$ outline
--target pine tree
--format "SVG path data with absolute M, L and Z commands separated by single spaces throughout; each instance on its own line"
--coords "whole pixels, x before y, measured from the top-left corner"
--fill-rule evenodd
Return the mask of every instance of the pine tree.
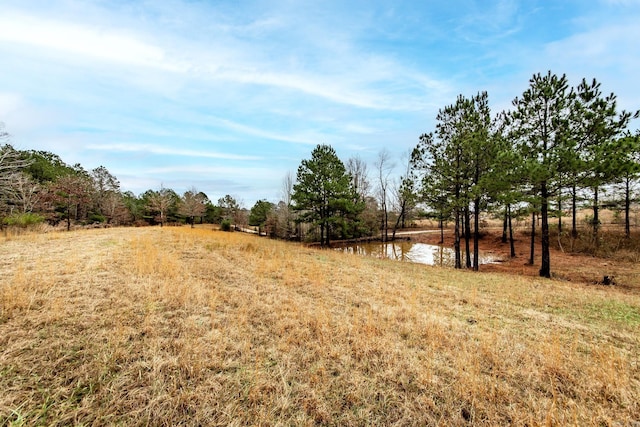
M 592 224 L 596 243 L 599 226 L 599 191 L 601 187 L 614 181 L 618 170 L 618 145 L 616 140 L 627 127 L 632 115 L 624 110 L 619 115 L 616 110 L 616 97 L 613 93 L 606 97 L 601 93 L 600 83 L 594 79 L 590 84 L 584 78 L 577 88 L 572 114 L 572 121 L 576 123 L 575 130 L 579 153 L 582 155 L 582 163 L 584 184 L 593 191 L 593 213 Z
M 515 109 L 510 115 L 512 130 L 510 137 L 516 141 L 517 148 L 524 161 L 524 166 L 533 192 L 537 197 L 542 222 L 541 227 L 541 267 L 539 272 L 540 276 L 549 278 L 551 273 L 549 226 L 549 202 L 557 190 L 558 169 L 570 151 L 567 142 L 570 108 L 573 97 L 565 75 L 559 77 L 549 71 L 546 75 L 536 74 L 530 80 L 530 85 L 520 98 L 515 98 L 513 102 Z
M 297 181 L 293 188 L 292 200 L 294 209 L 300 212 L 298 221 L 307 222 L 320 227 L 320 242 L 322 246 L 329 246 L 331 233 L 338 225 L 344 226 L 345 221 L 352 220 L 362 209 L 362 205 L 355 202 L 359 199 L 352 185 L 352 179 L 346 172 L 345 166 L 336 154 L 335 150 L 330 145 L 318 145 L 312 152 L 311 159 L 303 160 L 297 171 Z

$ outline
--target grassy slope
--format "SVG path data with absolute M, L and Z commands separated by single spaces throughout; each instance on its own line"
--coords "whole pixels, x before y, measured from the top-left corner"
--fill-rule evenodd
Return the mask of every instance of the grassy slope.
M 185 228 L 97 230 L 16 237 L 0 244 L 0 424 L 157 424 L 282 425 L 320 423 L 338 425 L 454 425 L 479 424 L 632 425 L 640 420 L 640 296 L 607 288 L 528 278 L 462 272 L 340 254 L 238 234 Z

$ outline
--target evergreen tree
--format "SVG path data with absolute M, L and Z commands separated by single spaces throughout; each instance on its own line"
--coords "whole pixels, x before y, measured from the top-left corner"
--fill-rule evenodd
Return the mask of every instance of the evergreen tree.
M 344 225 L 344 221 L 352 218 L 362 210 L 362 205 L 355 202 L 359 199 L 352 184 L 352 179 L 346 172 L 345 166 L 337 156 L 334 149 L 328 145 L 318 145 L 312 152 L 311 159 L 302 160 L 297 172 L 297 181 L 293 188 L 292 200 L 294 210 L 301 212 L 298 221 L 308 222 L 320 227 L 320 242 L 322 246 L 329 246 L 332 229 L 337 225 Z
M 218 199 L 218 205 L 221 211 L 221 221 L 227 221 L 234 224 L 238 228 L 242 222 L 241 217 L 241 208 L 239 202 L 235 198 L 228 194 L 222 198 Z
M 436 155 L 433 139 L 433 134 L 423 134 L 417 147 L 412 152 L 411 161 L 414 165 L 414 170 L 417 175 L 422 175 L 418 179 L 417 191 L 418 195 L 417 199 L 433 210 L 438 221 L 441 235 L 440 244 L 444 243 L 444 223 L 452 216 L 452 210 L 450 201 L 450 197 L 445 176 L 441 175 L 439 169 L 435 167 L 434 155 Z
M 29 165 L 26 167 L 25 171 L 31 175 L 37 182 L 43 185 L 54 182 L 59 178 L 73 173 L 73 168 L 65 163 L 57 154 L 45 151 L 40 151 L 31 150 L 22 152 L 22 158 L 29 161 Z
M 122 194 L 123 203 L 127 210 L 129 215 L 130 220 L 135 224 L 140 224 L 144 220 L 146 205 L 145 201 L 144 196 L 138 197 L 131 191 L 127 191 Z
M 466 101 L 463 106 L 465 110 L 465 120 L 469 128 L 466 140 L 466 148 L 469 153 L 471 175 L 469 192 L 473 206 L 474 224 L 473 247 L 473 268 L 476 272 L 479 268 L 479 222 L 480 211 L 486 203 L 489 189 L 491 182 L 488 178 L 493 169 L 496 156 L 496 145 L 490 129 L 491 123 L 490 110 L 488 104 L 488 92 L 482 92 Z
M 268 218 L 271 213 L 274 209 L 274 204 L 265 200 L 258 200 L 251 209 L 249 216 L 249 222 L 248 220 L 250 226 L 258 226 L 260 231 L 264 228 Z
M 599 225 L 599 191 L 601 187 L 614 181 L 619 170 L 619 149 L 624 147 L 619 145 L 617 139 L 627 127 L 632 115 L 624 110 L 619 115 L 616 110 L 616 97 L 613 93 L 606 97 L 601 93 L 600 83 L 594 79 L 590 84 L 584 78 L 577 88 L 575 101 L 573 105 L 572 120 L 576 125 L 574 129 L 578 151 L 582 156 L 583 177 L 585 185 L 591 189 L 593 194 L 593 215 L 592 222 L 594 235 L 598 241 L 597 237 Z
M 616 174 L 618 183 L 622 185 L 623 191 L 624 220 L 625 236 L 627 239 L 631 237 L 630 226 L 630 211 L 632 199 L 632 190 L 635 183 L 640 175 L 640 133 L 632 134 L 627 132 L 625 136 L 615 141 L 616 164 Z
M 510 257 L 516 257 L 512 225 L 513 207 L 525 199 L 523 192 L 523 162 L 512 142 L 507 136 L 508 132 L 506 123 L 507 114 L 503 111 L 494 119 L 492 134 L 492 140 L 494 155 L 491 168 L 485 176 L 484 185 L 490 202 L 503 209 L 504 220 L 502 242 L 510 244 Z
M 420 165 L 425 173 L 422 184 L 423 199 L 440 213 L 441 225 L 446 211 L 454 212 L 454 248 L 456 268 L 462 268 L 460 241 L 462 234 L 465 238 L 466 266 L 478 269 L 479 255 L 479 216 L 482 202 L 486 197 L 488 183 L 486 176 L 491 170 L 495 154 L 493 140 L 490 136 L 490 126 L 491 122 L 487 93 L 483 91 L 470 99 L 460 95 L 455 103 L 440 110 L 437 117 L 436 139 L 432 133 L 423 135 L 417 148 L 413 153 L 413 161 Z M 474 240 L 474 259 L 472 264 L 470 247 L 471 225 L 471 206 L 473 206 Z
M 431 133 L 421 135 L 419 143 L 412 155 L 414 161 L 423 172 L 421 187 L 421 199 L 429 206 L 438 212 L 441 220 L 446 216 L 452 215 L 454 220 L 454 268 L 462 268 L 462 263 L 460 243 L 462 214 L 465 204 L 468 206 L 468 199 L 465 198 L 468 187 L 464 167 L 467 161 L 463 157 L 462 147 L 459 139 L 450 138 L 447 133 L 442 132 L 442 128 L 447 127 L 453 128 L 452 123 L 439 123 L 440 130 L 438 139 Z M 438 119 L 443 118 L 442 114 L 438 114 Z
M 549 201 L 557 189 L 558 170 L 571 152 L 567 135 L 569 124 L 570 107 L 574 96 L 570 89 L 565 75 L 559 77 L 549 72 L 545 75 L 537 74 L 530 79 L 530 85 L 520 98 L 515 98 L 513 102 L 515 109 L 510 115 L 512 130 L 510 137 L 514 138 L 519 151 L 532 189 L 537 198 L 537 203 L 540 207 L 541 221 L 541 252 L 542 260 L 539 274 L 543 277 L 551 277 L 551 269 L 549 231 Z

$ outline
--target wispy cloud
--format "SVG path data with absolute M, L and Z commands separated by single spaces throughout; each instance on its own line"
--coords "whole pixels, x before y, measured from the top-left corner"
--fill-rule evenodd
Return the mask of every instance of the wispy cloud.
M 68 161 L 95 167 L 99 162 L 123 175 L 123 181 L 139 187 L 155 181 L 177 186 L 195 180 L 216 196 L 227 192 L 225 185 L 242 192 L 249 199 L 265 197 L 265 188 L 279 189 L 281 176 L 297 167 L 315 143 L 331 143 L 345 159 L 356 153 L 373 158 L 383 146 L 405 152 L 417 143 L 417 136 L 432 129 L 438 109 L 453 102 L 459 93 L 470 95 L 487 88 L 493 108 L 504 108 L 526 88 L 528 78 L 535 72 L 566 72 L 575 78 L 595 77 L 619 96 L 620 104 L 630 109 L 640 96 L 637 81 L 640 4 L 637 0 L 602 0 L 595 2 L 533 2 L 509 0 L 389 3 L 355 2 L 211 2 L 130 0 L 125 2 L 46 0 L 3 0 L 0 22 L 0 117 L 21 147 L 52 150 Z M 212 168 L 224 177 L 210 179 Z
M 640 88 L 637 83 L 637 71 L 640 67 L 640 46 L 637 42 L 640 38 L 640 29 L 636 20 L 639 16 L 619 20 L 615 25 L 605 23 L 579 32 L 560 40 L 548 44 L 543 52 L 547 64 L 557 72 L 566 72 L 573 84 L 578 84 L 579 80 L 583 78 L 591 79 L 595 78 L 602 83 L 604 92 L 614 92 L 618 97 L 620 107 L 630 110 L 637 110 L 640 105 L 638 101 L 640 97 Z
M 113 152 L 138 153 L 168 156 L 175 156 L 201 158 L 221 159 L 232 160 L 261 160 L 261 157 L 209 151 L 205 150 L 200 150 L 178 149 L 164 146 L 160 146 L 149 144 L 135 144 L 117 143 L 115 144 L 89 144 L 86 148 L 90 150 Z
M 213 46 L 206 46 L 182 40 L 168 43 L 164 47 L 153 33 L 148 34 L 106 25 L 95 27 L 18 12 L 9 12 L 0 15 L 0 42 L 29 46 L 58 53 L 74 63 L 80 62 L 78 56 L 111 63 L 117 66 L 150 68 L 158 71 L 176 73 L 187 73 L 193 78 L 266 86 L 289 90 L 324 99 L 335 103 L 370 109 L 404 110 L 417 108 L 415 103 L 393 102 L 394 93 L 366 88 L 373 84 L 388 83 L 400 73 L 412 79 L 412 75 L 422 79 L 416 71 L 407 72 L 396 64 L 386 64 L 379 61 L 355 61 L 348 56 L 343 57 L 346 66 L 340 69 L 310 71 L 296 69 L 290 66 L 283 68 L 281 58 L 271 59 L 259 54 L 249 54 L 256 48 L 250 44 L 233 41 L 245 50 L 240 54 L 232 53 L 228 46 L 224 46 L 226 39 L 214 40 Z M 254 22 L 250 26 L 264 29 L 270 27 L 271 20 Z M 363 52 L 349 52 L 362 58 Z M 213 55 L 211 51 L 224 53 Z
M 215 117 L 209 117 L 207 121 L 212 124 L 220 126 L 246 135 L 258 137 L 274 141 L 284 141 L 293 143 L 312 144 L 317 143 L 317 137 L 310 137 L 307 135 L 284 134 L 270 131 L 254 127 L 255 126 L 249 126 L 226 119 Z
M 22 44 L 66 53 L 74 55 L 80 55 L 99 60 L 137 66 L 155 67 L 172 71 L 184 71 L 184 67 L 168 62 L 164 49 L 149 43 L 145 42 L 129 30 L 125 31 L 109 28 L 98 29 L 64 21 L 56 21 L 36 16 L 10 12 L 0 15 L 0 42 Z
M 145 175 L 157 175 L 161 176 L 182 175 L 210 176 L 226 177 L 230 179 L 241 177 L 250 177 L 254 179 L 265 179 L 269 180 L 273 178 L 279 178 L 282 176 L 272 169 L 266 167 L 252 166 L 254 167 L 244 166 L 237 167 L 225 166 L 205 166 L 197 164 L 191 164 L 189 165 L 160 167 L 154 168 L 149 168 L 142 171 Z
M 473 3 L 459 23 L 456 29 L 458 36 L 465 40 L 477 44 L 493 44 L 500 40 L 511 36 L 517 33 L 521 30 L 520 16 L 518 14 L 518 2 L 513 0 L 500 0 L 490 4 L 482 3 L 477 4 Z

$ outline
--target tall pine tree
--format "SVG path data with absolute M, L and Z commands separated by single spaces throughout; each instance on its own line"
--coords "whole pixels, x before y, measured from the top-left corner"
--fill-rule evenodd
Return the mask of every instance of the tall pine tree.
M 320 227 L 320 242 L 322 246 L 329 246 L 331 233 L 337 224 L 343 226 L 346 219 L 354 218 L 362 207 L 356 192 L 352 184 L 352 179 L 347 173 L 344 165 L 330 145 L 318 145 L 312 152 L 311 159 L 302 160 L 297 172 L 297 181 L 293 188 L 292 200 L 294 209 L 300 212 L 298 221 L 308 222 Z
M 549 71 L 546 75 L 536 74 L 530 80 L 530 86 L 521 97 L 514 99 L 513 104 L 515 108 L 510 115 L 512 130 L 511 137 L 515 139 L 518 150 L 523 159 L 529 183 L 537 197 L 537 203 L 540 207 L 541 223 L 541 260 L 540 276 L 550 278 L 551 272 L 549 226 L 549 201 L 557 189 L 558 170 L 571 150 L 567 149 L 567 136 L 571 103 L 574 96 L 570 89 L 565 75 L 559 77 Z

